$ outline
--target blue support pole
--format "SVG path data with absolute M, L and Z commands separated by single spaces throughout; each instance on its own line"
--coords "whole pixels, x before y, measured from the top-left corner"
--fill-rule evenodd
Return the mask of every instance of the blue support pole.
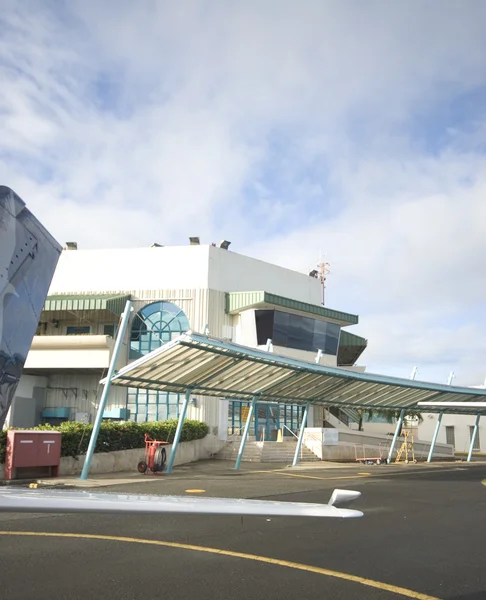
M 304 413 L 302 419 L 299 435 L 292 465 L 293 467 L 297 466 L 300 452 L 302 445 L 304 435 L 310 406 L 310 402 L 307 402 L 305 408 Z
M 473 450 L 477 434 L 478 433 L 479 423 L 481 415 L 479 414 L 478 413 L 476 420 L 471 438 L 471 441 L 468 455 L 467 460 L 467 462 L 471 462 Z
M 235 465 L 235 470 L 239 469 L 249 431 L 251 422 L 255 409 L 256 402 L 257 398 L 253 397 L 248 414 L 243 433 Z
M 443 415 L 443 411 L 442 410 L 439 414 L 438 420 L 436 426 L 431 444 L 427 460 L 430 463 L 432 459 L 433 453 L 438 435 Z
M 387 460 L 388 464 L 391 462 L 396 443 L 397 440 L 402 427 L 405 414 L 405 409 L 402 409 L 400 413 L 399 420 L 398 420 L 394 436 L 392 442 Z
M 177 450 L 179 443 L 186 414 L 189 403 L 191 398 L 192 390 L 188 389 L 185 394 L 185 396 L 181 412 L 179 416 L 178 422 L 173 442 L 172 447 L 167 466 L 166 473 L 171 474 L 174 463 Z
M 132 308 L 129 299 L 126 303 L 124 312 L 121 316 L 121 320 L 112 354 L 104 388 L 101 397 L 87 452 L 82 472 L 80 478 L 82 481 L 87 479 L 99 432 L 106 404 L 111 386 L 111 381 L 115 371 L 119 353 L 128 323 Z

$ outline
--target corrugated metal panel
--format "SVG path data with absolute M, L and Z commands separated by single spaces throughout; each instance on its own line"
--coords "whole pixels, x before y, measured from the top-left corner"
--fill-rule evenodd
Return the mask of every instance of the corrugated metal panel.
M 327 406 L 399 409 L 418 409 L 418 403 L 431 400 L 445 402 L 463 401 L 484 402 L 486 390 L 473 389 L 440 384 L 427 383 L 373 374 L 360 373 L 344 369 L 308 363 L 197 334 L 184 334 L 178 338 L 122 369 L 113 378 L 113 383 L 117 385 L 182 393 L 189 389 L 196 393 L 206 394 L 215 397 L 248 399 L 256 396 L 262 401 L 275 401 L 294 404 L 307 402 Z M 450 407 L 451 412 L 471 412 L 470 408 Z
M 43 310 L 47 312 L 72 311 L 82 311 L 107 310 L 117 315 L 122 314 L 126 301 L 130 299 L 130 295 L 120 295 L 116 296 L 103 294 L 101 295 L 53 295 L 47 297 Z
M 357 324 L 359 320 L 359 316 L 303 302 L 298 301 L 262 291 L 255 291 L 253 292 L 231 292 L 226 294 L 226 310 L 229 314 L 240 312 L 244 309 L 271 306 L 285 308 L 299 312 L 337 321 L 345 325 L 350 324 Z
M 343 329 L 341 330 L 338 353 L 337 362 L 339 366 L 349 366 L 354 365 L 366 348 L 367 346 L 367 340 L 354 334 L 350 333 Z
M 49 375 L 45 404 L 46 408 L 73 408 L 72 419 L 75 412 L 85 412 L 90 414 L 92 423 L 96 412 L 98 403 L 103 386 L 99 383 L 102 373 L 53 373 Z M 122 388 L 112 387 L 110 393 L 107 403 L 106 410 L 126 407 L 126 398 L 127 390 Z
M 343 329 L 341 332 L 340 341 L 340 345 L 347 346 L 367 346 L 367 340 L 364 338 L 351 333 Z
M 188 319 L 192 330 L 200 332 L 204 331 L 205 326 L 208 322 L 208 289 L 163 289 L 161 290 L 130 290 L 135 314 L 143 307 L 153 302 L 160 301 L 165 301 L 174 303 L 184 312 Z
M 225 332 L 234 325 L 234 317 L 226 312 L 225 308 L 226 300 L 226 293 L 214 290 L 209 290 L 208 299 L 208 322 L 210 334 L 216 337 L 225 337 Z

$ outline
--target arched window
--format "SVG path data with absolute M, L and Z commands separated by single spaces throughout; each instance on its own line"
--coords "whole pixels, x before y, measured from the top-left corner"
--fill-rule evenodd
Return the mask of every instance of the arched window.
M 190 329 L 189 320 L 183 311 L 177 306 L 171 302 L 160 301 L 144 306 L 133 319 L 130 338 L 130 349 L 129 358 L 133 360 L 145 355 Z M 131 419 L 138 422 L 157 421 L 179 417 L 179 394 L 169 393 L 142 389 L 128 388 L 127 407 L 130 411 Z
M 170 302 L 159 301 L 148 305 L 142 308 L 135 317 L 132 324 L 130 350 L 130 359 L 136 359 L 158 348 L 158 347 L 190 329 L 189 320 L 183 311 L 177 306 Z

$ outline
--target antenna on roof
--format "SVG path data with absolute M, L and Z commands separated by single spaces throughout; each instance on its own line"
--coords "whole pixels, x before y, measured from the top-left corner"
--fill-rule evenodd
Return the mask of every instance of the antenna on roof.
M 317 265 L 318 269 L 318 276 L 321 282 L 322 292 L 322 298 L 321 303 L 323 307 L 325 304 L 325 290 L 326 276 L 331 272 L 329 268 L 330 264 L 324 260 L 322 254 L 321 250 L 320 256 L 320 260 Z M 310 272 L 314 273 L 315 271 Z

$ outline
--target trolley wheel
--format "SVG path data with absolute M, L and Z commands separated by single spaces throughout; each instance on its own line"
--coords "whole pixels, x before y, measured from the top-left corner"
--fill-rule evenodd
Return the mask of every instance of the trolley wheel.
M 144 474 L 147 470 L 148 466 L 146 462 L 144 461 L 140 461 L 137 466 L 137 468 L 138 472 Z
M 154 460 L 154 472 L 162 471 L 165 469 L 166 457 L 166 452 L 165 448 L 161 447 L 158 447 L 155 453 Z

